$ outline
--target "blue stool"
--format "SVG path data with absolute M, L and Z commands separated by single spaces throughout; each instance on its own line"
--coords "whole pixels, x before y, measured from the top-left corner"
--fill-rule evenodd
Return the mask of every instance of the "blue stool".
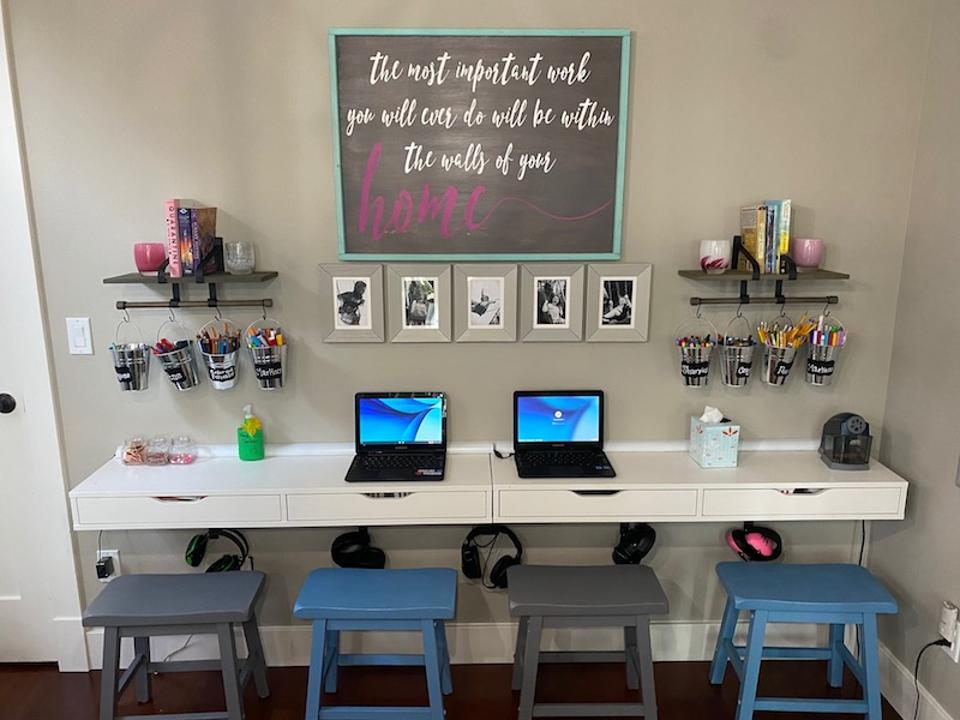
M 736 720 L 750 720 L 755 711 L 838 713 L 863 713 L 871 720 L 881 720 L 881 703 L 876 615 L 897 613 L 896 600 L 865 568 L 847 564 L 778 565 L 725 562 L 717 565 L 717 573 L 728 597 L 711 669 L 710 682 L 715 685 L 722 683 L 728 659 L 741 681 Z M 864 700 L 838 699 L 758 698 L 756 694 L 762 658 L 828 660 L 828 680 L 831 687 L 841 687 L 844 665 L 848 666 L 863 688 Z M 825 648 L 764 647 L 765 625 L 773 622 L 830 624 L 829 646 Z M 862 632 L 862 665 L 845 647 L 843 637 L 845 625 L 859 625 Z M 739 614 L 743 609 L 751 614 L 746 647 L 734 645 L 733 639 Z
M 312 643 L 306 706 L 306 720 L 346 720 L 352 718 L 388 717 L 392 720 L 444 720 L 443 695 L 453 692 L 444 621 L 454 617 L 456 593 L 456 570 L 443 568 L 386 570 L 328 568 L 313 571 L 307 578 L 294 607 L 294 616 L 313 621 Z M 321 691 L 336 692 L 339 667 L 360 665 L 421 665 L 425 668 L 429 701 L 428 707 L 390 707 L 338 706 L 321 708 Z M 340 654 L 339 635 L 343 631 L 421 631 L 423 639 L 423 654 Z

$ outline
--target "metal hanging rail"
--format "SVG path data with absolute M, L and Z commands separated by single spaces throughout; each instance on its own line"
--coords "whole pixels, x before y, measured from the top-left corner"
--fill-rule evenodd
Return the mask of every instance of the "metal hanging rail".
M 214 298 L 206 300 L 185 300 L 173 299 L 166 301 L 130 301 L 118 300 L 115 308 L 119 310 L 134 309 L 163 308 L 206 308 L 229 307 L 245 307 L 268 308 L 273 306 L 273 299 L 245 300 L 222 300 Z

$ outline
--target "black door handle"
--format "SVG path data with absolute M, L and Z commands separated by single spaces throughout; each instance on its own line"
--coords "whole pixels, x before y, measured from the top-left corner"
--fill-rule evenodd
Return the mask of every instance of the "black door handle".
M 0 414 L 11 414 L 16 407 L 16 401 L 14 397 L 5 393 L 0 393 Z

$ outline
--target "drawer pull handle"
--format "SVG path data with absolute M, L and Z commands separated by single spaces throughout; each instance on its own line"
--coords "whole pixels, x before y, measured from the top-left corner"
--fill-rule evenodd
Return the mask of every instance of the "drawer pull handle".
M 619 494 L 622 491 L 614 489 L 591 489 L 587 490 L 573 490 L 572 492 L 580 496 L 611 496 Z
M 779 490 L 780 494 L 791 496 L 804 496 L 802 495 L 813 496 L 818 495 L 826 491 L 826 488 L 794 488 L 792 489 L 783 489 Z
M 181 503 L 197 502 L 206 499 L 206 496 L 154 496 L 153 500 L 160 502 Z
M 400 499 L 405 498 L 414 494 L 413 492 L 387 492 L 383 493 L 361 493 L 363 497 L 374 499 Z

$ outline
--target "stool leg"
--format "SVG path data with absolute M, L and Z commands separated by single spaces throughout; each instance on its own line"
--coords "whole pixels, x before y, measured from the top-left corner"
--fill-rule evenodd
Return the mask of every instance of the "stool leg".
M 439 656 L 441 676 L 441 684 L 443 695 L 449 695 L 453 692 L 449 650 L 444 621 L 439 620 L 435 622 L 439 645 Z
M 626 681 L 628 689 L 639 690 L 639 679 L 638 670 L 635 663 L 635 653 L 637 653 L 637 627 L 632 625 L 624 627 L 624 651 L 626 674 Z
M 523 661 L 528 631 L 528 616 L 521 616 L 519 622 L 517 639 L 514 657 L 511 690 L 520 690 L 521 686 L 523 667 Z
M 839 652 L 839 648 L 843 645 L 844 625 L 840 624 L 831 624 L 829 631 L 829 643 L 831 654 L 828 664 L 828 682 L 831 687 L 838 688 L 842 686 L 842 682 L 844 669 L 844 664 Z
M 444 720 L 442 686 L 440 668 L 440 657 L 436 623 L 432 620 L 423 620 L 422 627 L 424 661 L 429 701 L 430 712 L 432 720 Z
M 228 623 L 217 624 L 217 631 L 219 643 L 220 658 L 228 720 L 244 720 L 243 702 L 239 685 L 239 677 L 235 638 L 232 625 Z
M 313 624 L 311 647 L 311 655 L 308 679 L 305 720 L 317 720 L 321 709 L 321 695 L 324 673 L 324 667 L 325 645 L 327 634 L 326 628 L 327 624 L 326 620 L 316 620 Z
M 137 671 L 135 678 L 135 692 L 138 703 L 146 703 L 150 701 L 151 693 L 151 683 L 150 674 L 148 670 L 148 665 L 150 661 L 150 637 L 134 637 L 135 661 L 137 657 L 142 655 L 144 659 Z
M 865 679 L 864 696 L 868 705 L 867 720 L 881 720 L 882 712 L 879 667 L 879 656 L 877 622 L 875 614 L 864 614 L 862 628 L 862 661 Z
M 324 683 L 324 691 L 328 693 L 334 693 L 337 691 L 339 670 L 339 655 L 340 631 L 332 631 L 328 630 L 326 640 L 327 647 L 324 674 L 325 678 Z
M 732 597 L 728 597 L 723 616 L 718 637 L 710 672 L 710 684 L 718 685 L 723 682 L 728 656 L 724 640 L 733 639 L 739 614 Z
M 528 621 L 524 651 L 523 664 L 518 720 L 531 720 L 535 703 L 536 687 L 538 671 L 540 646 L 543 620 L 542 616 L 531 616 Z
M 119 631 L 118 627 L 104 627 L 103 654 L 103 662 L 101 674 L 100 701 L 100 720 L 114 720 L 116 715 L 118 670 L 120 643 Z
M 636 644 L 642 692 L 642 699 L 644 710 L 644 716 L 646 720 L 657 720 L 658 716 L 655 681 L 650 634 L 649 616 L 638 616 L 635 630 L 636 636 Z
M 753 718 L 759 676 L 763 652 L 763 644 L 768 615 L 767 611 L 756 610 L 753 614 L 750 625 L 744 661 L 744 671 L 739 696 L 736 720 L 749 720 Z
M 255 616 L 243 624 L 243 630 L 248 649 L 248 663 L 253 663 L 252 670 L 258 697 L 265 699 L 270 696 L 264 653 L 257 620 Z

